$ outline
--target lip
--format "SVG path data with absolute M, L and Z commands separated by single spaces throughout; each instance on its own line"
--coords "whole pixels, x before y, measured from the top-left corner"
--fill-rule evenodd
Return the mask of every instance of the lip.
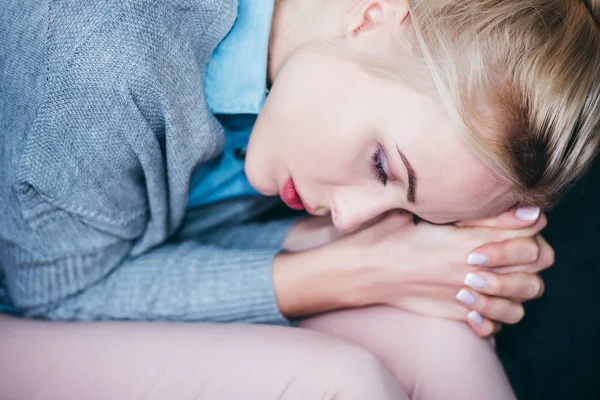
M 315 214 L 312 210 L 303 200 L 301 196 L 298 192 L 295 186 L 293 179 L 290 177 L 283 186 L 280 191 L 280 196 L 283 202 L 290 208 L 296 210 L 306 210 L 310 214 Z

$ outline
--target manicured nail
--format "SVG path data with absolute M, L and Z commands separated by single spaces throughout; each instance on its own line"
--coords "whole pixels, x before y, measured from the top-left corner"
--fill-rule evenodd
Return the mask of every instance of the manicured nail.
M 462 290 L 456 295 L 456 299 L 465 304 L 466 305 L 472 306 L 472 305 L 476 304 L 476 299 L 474 295 L 468 291 L 464 289 L 460 289 Z
M 481 253 L 472 253 L 468 255 L 468 260 L 467 260 L 469 265 L 484 265 L 488 263 L 490 258 L 486 255 Z
M 516 210 L 516 217 L 521 220 L 524 221 L 534 221 L 538 219 L 540 215 L 540 209 L 535 207 L 521 207 Z
M 465 285 L 475 289 L 483 289 L 485 288 L 487 283 L 486 279 L 474 273 L 468 273 L 464 281 Z
M 484 319 L 481 314 L 476 311 L 472 311 L 468 313 L 468 318 L 477 325 L 481 325 L 484 321 Z

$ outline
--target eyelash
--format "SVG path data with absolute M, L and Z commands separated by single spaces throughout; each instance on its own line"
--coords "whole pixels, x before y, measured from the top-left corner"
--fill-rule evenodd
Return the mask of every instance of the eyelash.
M 389 178 L 383 166 L 381 159 L 381 154 L 382 150 L 378 148 L 372 156 L 371 155 L 371 160 L 372 170 L 374 174 L 383 185 L 386 186 Z

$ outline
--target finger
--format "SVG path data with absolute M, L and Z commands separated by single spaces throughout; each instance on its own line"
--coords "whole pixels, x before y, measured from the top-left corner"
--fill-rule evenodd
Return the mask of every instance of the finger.
M 523 318 L 524 314 L 524 309 L 522 305 L 505 298 L 490 297 L 469 289 L 462 289 L 455 298 L 460 302 L 471 310 L 476 311 L 484 317 L 498 322 L 510 324 L 515 324 Z
M 511 239 L 523 237 L 533 237 L 539 234 L 547 225 L 547 217 L 543 213 L 534 225 L 530 227 L 518 230 L 512 230 L 474 227 L 460 228 L 456 228 L 456 230 L 469 237 L 474 244 L 474 248 L 482 246 L 491 243 L 501 243 Z
M 494 334 L 495 330 L 495 324 L 490 320 L 484 317 L 476 311 L 469 311 L 467 318 L 467 322 L 470 327 L 479 337 L 484 338 L 488 338 Z
M 494 335 L 500 332 L 502 328 L 502 324 L 497 322 L 494 322 L 493 324 L 494 328 L 493 333 Z
M 541 235 L 537 235 L 535 238 L 538 244 L 539 254 L 537 262 L 535 263 L 538 268 L 535 272 L 539 272 L 548 268 L 552 266 L 555 262 L 555 253 L 552 247 L 548 243 Z
M 496 267 L 533 263 L 537 261 L 540 253 L 539 247 L 540 243 L 535 238 L 527 237 L 521 237 L 498 243 L 489 243 L 479 247 L 472 252 L 468 257 L 467 261 L 469 265 L 475 266 Z
M 522 229 L 513 230 L 497 229 L 488 229 L 486 233 L 488 238 L 487 242 L 501 242 L 510 239 L 521 237 L 532 237 L 538 235 L 547 225 L 547 218 L 545 214 L 541 214 L 535 224 L 530 227 Z
M 555 255 L 554 251 L 541 235 L 537 235 L 535 239 L 538 244 L 539 252 L 538 259 L 533 263 L 515 265 L 511 266 L 499 267 L 494 268 L 494 273 L 501 274 L 508 274 L 517 272 L 534 273 L 538 273 L 548 268 L 554 264 L 555 260 Z
M 476 220 L 464 221 L 457 223 L 458 226 L 465 227 L 486 227 L 510 230 L 515 230 L 527 228 L 535 225 L 541 215 L 541 211 L 539 208 L 531 207 L 522 207 L 518 208 L 513 208 L 497 216 L 489 218 Z
M 544 292 L 544 283 L 539 275 L 519 272 L 505 275 L 500 275 L 486 271 L 477 271 L 468 273 L 463 283 L 470 288 L 480 293 L 496 297 L 524 300 L 525 301 L 536 299 L 542 296 Z

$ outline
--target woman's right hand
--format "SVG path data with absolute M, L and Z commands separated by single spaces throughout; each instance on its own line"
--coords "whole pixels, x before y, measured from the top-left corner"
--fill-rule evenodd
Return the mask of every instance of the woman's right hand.
M 462 320 L 470 320 L 470 325 L 478 335 L 485 337 L 493 333 L 494 325 L 492 321 L 513 324 L 521 320 L 524 314 L 522 302 L 537 298 L 543 293 L 543 283 L 537 273 L 553 264 L 553 251 L 538 233 L 546 226 L 546 219 L 543 214 L 527 228 L 515 229 L 528 223 L 509 221 L 506 213 L 495 219 L 471 223 L 470 226 L 442 226 L 421 222 L 415 225 L 410 214 L 395 213 L 387 215 L 383 219 L 360 231 L 334 242 L 331 246 L 336 247 L 339 257 L 348 257 L 347 262 L 362 266 L 365 283 L 363 305 L 386 304 L 420 314 Z M 470 304 L 459 303 L 456 297 L 459 292 L 462 300 Z M 465 288 L 466 277 L 471 285 L 476 287 Z M 470 311 L 477 311 L 484 319 L 479 318 Z M 482 262 L 487 258 L 486 263 L 474 265 L 477 261 Z M 514 229 L 500 229 L 503 225 Z

